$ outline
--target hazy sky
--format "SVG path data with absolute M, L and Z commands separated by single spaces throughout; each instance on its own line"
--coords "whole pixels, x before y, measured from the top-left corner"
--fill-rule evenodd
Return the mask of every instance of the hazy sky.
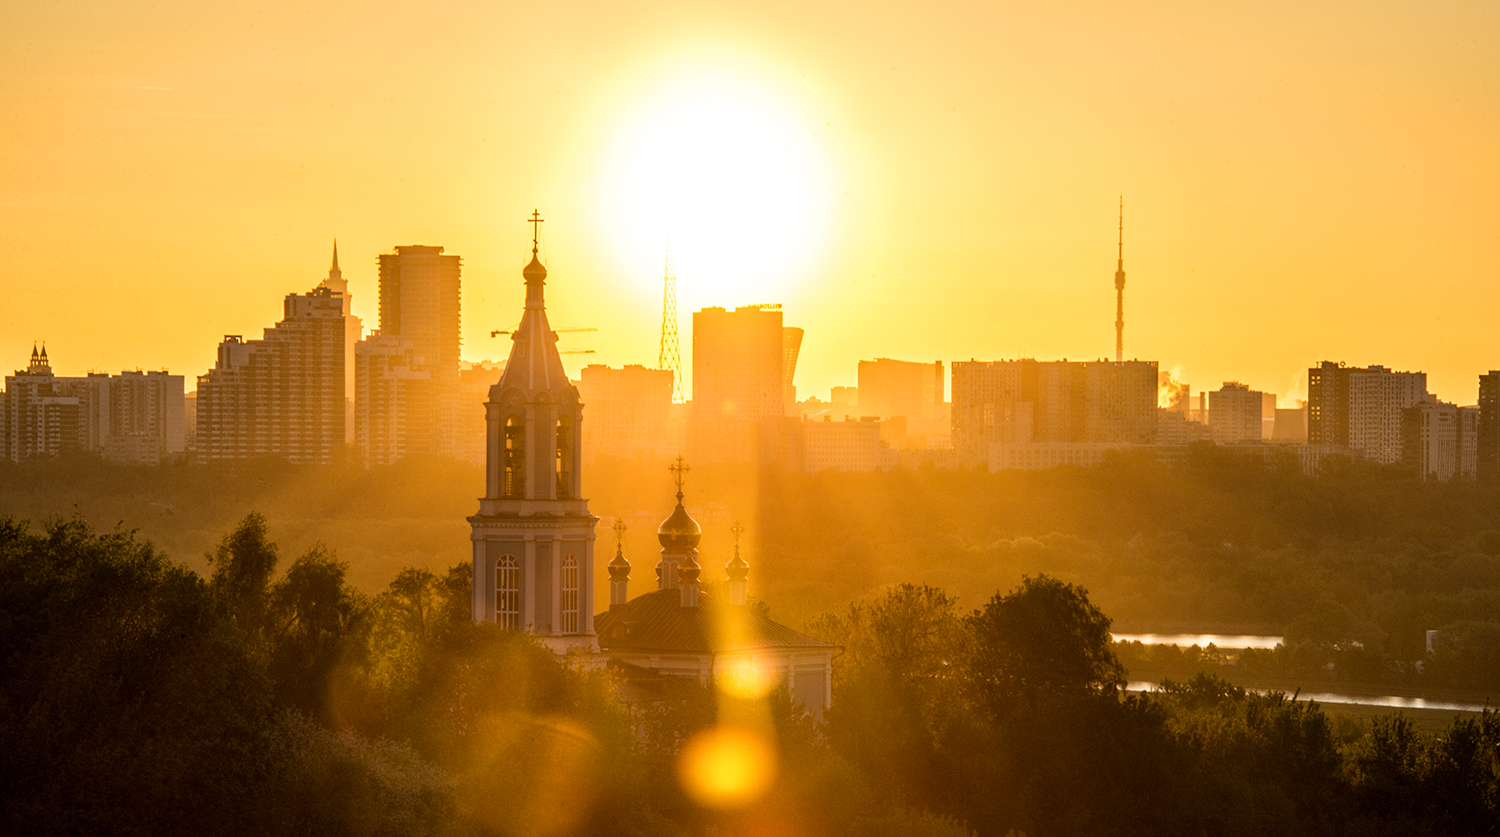
M 542 210 L 552 323 L 600 330 L 563 336 L 571 372 L 588 362 L 656 363 L 663 254 L 669 230 L 677 259 L 684 362 L 689 362 L 691 311 L 704 305 L 783 302 L 787 324 L 807 329 L 797 384 L 803 396 L 854 383 L 858 359 L 1093 358 L 1112 356 L 1116 206 L 1125 194 L 1126 355 L 1177 367 L 1196 392 L 1233 378 L 1286 396 L 1319 358 L 1424 370 L 1440 397 L 1472 404 L 1478 373 L 1500 365 L 1500 3 L 813 3 L 208 3 L 165 3 L 10 2 L 0 10 L 0 235 L 8 260 L 0 335 L 0 369 L 23 367 L 33 340 L 45 340 L 59 372 L 165 367 L 191 377 L 205 372 L 224 333 L 256 335 L 280 316 L 282 295 L 312 287 L 325 273 L 335 235 L 357 312 L 376 325 L 376 256 L 399 244 L 438 244 L 463 257 L 465 357 L 502 358 L 509 343 L 486 335 L 519 319 L 530 210 Z

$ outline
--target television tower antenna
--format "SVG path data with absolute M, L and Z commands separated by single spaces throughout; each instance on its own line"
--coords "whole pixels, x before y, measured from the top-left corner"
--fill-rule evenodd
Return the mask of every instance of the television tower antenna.
M 684 403 L 681 365 L 677 325 L 676 300 L 676 279 L 668 245 L 665 260 L 663 310 L 658 363 L 658 368 L 670 370 L 673 374 L 673 403 Z
M 1116 345 L 1116 363 L 1123 362 L 1123 333 L 1124 329 L 1123 306 L 1123 295 L 1126 279 L 1126 275 L 1123 266 L 1123 195 L 1120 200 L 1118 254 L 1117 269 L 1115 273 L 1115 286 L 1117 294 Z

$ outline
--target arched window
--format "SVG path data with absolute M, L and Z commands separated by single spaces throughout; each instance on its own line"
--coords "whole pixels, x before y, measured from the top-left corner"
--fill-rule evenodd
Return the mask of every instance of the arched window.
M 504 432 L 503 472 L 502 496 L 508 498 L 520 498 L 524 496 L 525 469 L 524 438 L 525 431 L 522 419 L 513 415 L 505 421 Z
M 562 632 L 566 634 L 579 633 L 579 569 L 577 559 L 572 555 L 567 555 L 562 562 L 561 585 L 561 616 Z
M 497 563 L 496 580 L 496 622 L 504 628 L 517 629 L 521 628 L 520 598 L 520 568 L 517 559 L 510 555 L 503 555 Z
M 556 497 L 561 500 L 570 498 L 571 476 L 572 425 L 569 416 L 560 416 L 556 431 Z

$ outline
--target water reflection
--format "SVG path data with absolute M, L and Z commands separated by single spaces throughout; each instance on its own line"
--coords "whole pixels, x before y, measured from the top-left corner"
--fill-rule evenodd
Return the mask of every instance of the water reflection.
M 1283 637 L 1277 636 L 1198 634 L 1112 634 L 1113 640 L 1127 642 L 1138 641 L 1147 645 L 1176 645 L 1185 648 L 1195 645 L 1202 647 L 1212 644 L 1221 649 L 1272 649 L 1283 642 Z
M 1346 694 L 1331 692 L 1316 692 L 1302 691 L 1296 695 L 1299 701 L 1314 701 L 1320 703 L 1334 703 L 1410 709 L 1426 709 L 1461 712 L 1480 712 L 1490 707 L 1483 703 L 1437 700 L 1416 697 Z M 1157 690 L 1159 684 L 1149 681 L 1129 681 L 1126 687 L 1129 691 L 1145 692 Z M 1263 694 L 1273 690 L 1250 689 L 1251 691 Z

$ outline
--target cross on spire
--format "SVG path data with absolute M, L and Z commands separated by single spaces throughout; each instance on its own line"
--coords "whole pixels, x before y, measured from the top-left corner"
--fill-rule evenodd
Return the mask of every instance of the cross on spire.
M 540 218 L 539 211 L 534 209 L 532 216 L 528 223 L 532 224 L 533 228 L 533 256 L 536 256 L 538 252 L 539 232 L 539 224 L 545 222 L 545 219 Z
M 677 489 L 676 496 L 680 505 L 684 495 L 682 490 L 686 473 L 692 469 L 685 464 L 684 458 L 679 454 L 673 464 L 669 466 L 669 470 L 674 473 L 674 479 Z
M 734 538 L 735 554 L 738 555 L 739 551 L 741 536 L 745 529 L 737 520 L 733 525 L 730 530 Z
M 623 540 L 623 535 L 627 528 L 622 519 L 617 519 L 613 527 L 612 528 L 617 537 L 617 542 Z

